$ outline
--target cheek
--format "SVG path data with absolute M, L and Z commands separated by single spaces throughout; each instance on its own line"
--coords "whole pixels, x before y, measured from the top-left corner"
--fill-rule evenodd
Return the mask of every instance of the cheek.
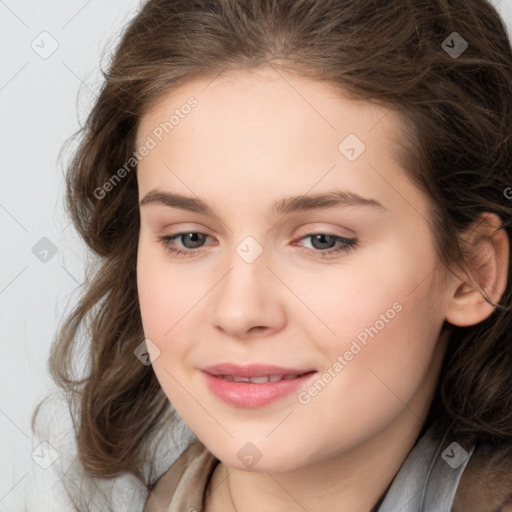
M 195 338 L 195 332 L 190 337 L 191 325 L 202 325 L 196 321 L 204 312 L 200 309 L 204 302 L 201 302 L 211 285 L 185 262 L 170 264 L 165 248 L 142 242 L 139 246 L 137 266 L 137 281 L 139 302 L 144 335 L 158 348 L 158 358 L 151 357 L 153 369 L 164 391 L 176 407 L 183 398 L 183 388 L 178 384 L 191 376 L 185 375 L 189 353 L 195 347 L 188 341 Z
M 164 255 L 165 251 L 156 247 L 152 247 L 147 244 L 139 243 L 137 266 L 137 288 L 142 321 L 145 336 L 150 339 L 162 350 L 162 341 L 172 333 L 172 328 L 177 320 L 176 316 L 184 306 L 178 297 L 183 296 L 180 287 L 181 281 L 173 278 L 169 265 L 165 265 Z
M 432 382 L 433 357 L 439 360 L 435 349 L 438 332 L 431 313 L 425 307 L 425 299 L 420 293 L 407 296 L 407 292 L 395 288 L 396 293 L 382 294 L 365 303 L 362 314 L 355 304 L 348 303 L 344 320 L 335 325 L 335 330 L 342 334 L 334 344 L 324 343 L 317 348 L 327 355 L 324 373 L 320 375 L 322 381 L 303 391 L 300 404 L 307 403 L 296 415 L 297 426 L 301 417 L 305 426 L 302 435 L 306 435 L 312 418 L 322 418 L 321 422 L 315 422 L 315 436 L 321 440 L 327 456 L 331 446 L 341 443 L 355 443 L 372 435 L 404 411 L 406 417 L 424 418 L 421 402 L 412 401 L 414 396 L 426 397 L 433 387 L 426 382 Z M 397 307 L 386 314 L 386 309 L 394 303 Z M 384 314 L 388 322 L 380 319 L 380 313 Z
M 187 347 L 179 343 L 180 329 L 190 307 L 184 297 L 187 293 L 185 289 L 181 289 L 186 281 L 175 280 L 169 271 L 170 267 L 161 261 L 161 255 L 156 251 L 151 251 L 145 247 L 139 247 L 139 253 L 137 265 L 137 284 L 140 310 L 145 339 L 150 339 L 156 348 L 149 349 L 153 370 L 164 392 L 174 407 L 182 408 L 187 406 L 186 397 L 178 383 L 184 381 L 181 369 Z
M 435 262 L 424 255 L 419 246 L 417 253 L 413 252 L 409 243 L 401 243 L 399 238 L 396 243 L 384 243 L 369 250 L 349 256 L 346 261 L 336 266 L 324 266 L 319 272 L 297 274 L 293 268 L 287 273 L 282 273 L 284 281 L 291 284 L 295 293 L 302 301 L 294 311 L 296 316 L 292 321 L 308 322 L 311 327 L 316 326 L 317 335 L 311 338 L 322 346 L 322 351 L 326 353 L 338 353 L 357 336 L 363 342 L 372 338 L 372 333 L 380 338 L 397 328 L 401 331 L 411 325 L 418 324 L 419 330 L 426 314 L 431 314 L 429 305 L 432 301 L 428 287 L 430 281 L 428 277 Z M 307 313 L 297 316 L 300 308 Z M 304 309 L 305 304 L 309 312 Z
M 419 243 L 416 255 L 409 245 L 391 247 L 383 258 L 374 259 L 372 263 L 361 261 L 349 271 L 331 275 L 327 291 L 310 296 L 312 307 L 331 332 L 322 328 L 323 335 L 315 337 L 317 349 L 327 356 L 325 366 L 338 375 L 332 387 L 342 393 L 349 389 L 356 391 L 363 403 L 368 396 L 379 406 L 378 397 L 382 398 L 381 404 L 387 403 L 386 397 L 397 402 L 394 392 L 405 402 L 409 399 L 429 370 L 443 320 L 440 309 L 432 305 L 437 303 L 430 287 L 431 271 L 435 264 L 433 254 L 429 259 L 427 247 L 423 253 Z M 341 355 L 343 369 L 336 372 L 333 366 Z

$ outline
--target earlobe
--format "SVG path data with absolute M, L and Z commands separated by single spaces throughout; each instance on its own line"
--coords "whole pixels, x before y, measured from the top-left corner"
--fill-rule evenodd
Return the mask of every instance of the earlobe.
M 472 275 L 466 274 L 454 281 L 450 293 L 449 304 L 446 314 L 446 320 L 453 325 L 462 326 L 469 326 L 477 324 L 491 315 L 495 308 L 485 300 L 485 293 L 493 303 L 497 304 L 506 289 L 509 263 L 509 241 L 506 230 L 502 227 L 501 219 L 495 214 L 486 212 L 481 215 L 468 230 L 464 237 L 467 249 L 471 255 L 470 265 Z

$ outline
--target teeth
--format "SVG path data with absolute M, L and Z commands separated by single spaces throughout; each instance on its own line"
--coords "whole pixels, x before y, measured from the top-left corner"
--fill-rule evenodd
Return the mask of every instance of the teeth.
M 274 375 L 258 377 L 241 377 L 225 375 L 221 376 L 223 379 L 240 383 L 254 383 L 259 384 L 271 382 L 276 382 L 282 380 L 288 380 L 298 378 L 300 374 L 283 375 Z
M 263 377 L 256 377 L 248 378 L 248 382 L 249 381 L 252 383 L 260 384 L 261 383 L 265 383 L 269 382 L 269 377 L 265 376 L 261 376 Z
M 237 376 L 233 377 L 233 381 L 236 382 L 249 382 L 250 380 L 250 378 L 246 377 L 235 377 Z

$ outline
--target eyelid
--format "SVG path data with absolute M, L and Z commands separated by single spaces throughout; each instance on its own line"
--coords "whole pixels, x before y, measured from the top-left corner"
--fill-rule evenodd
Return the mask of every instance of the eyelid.
M 307 235 L 324 234 L 348 239 L 356 237 L 355 232 L 347 228 L 343 228 L 347 233 L 339 233 L 337 230 L 328 228 L 324 223 L 313 223 L 313 226 L 308 225 L 300 227 L 297 235 L 294 235 L 294 240 L 301 239 Z M 160 231 L 159 229 L 161 235 L 167 234 L 167 230 L 173 226 L 178 225 L 181 227 L 166 236 L 175 236 L 179 234 L 196 233 L 204 234 L 211 238 L 216 238 L 212 235 L 210 230 L 201 225 L 198 229 L 196 224 L 191 228 L 187 223 L 182 227 L 182 223 L 174 223 L 172 224 L 166 224 Z
M 300 228 L 297 237 L 301 238 L 306 235 L 323 234 L 328 234 L 334 236 L 338 236 L 344 238 L 353 238 L 357 235 L 354 231 L 347 228 L 341 228 L 345 230 L 345 233 L 338 233 L 339 227 L 335 228 L 326 227 L 326 225 L 322 223 L 313 223 L 313 226 L 309 225 Z
M 205 234 L 209 236 L 213 236 L 210 229 L 201 224 L 193 223 L 174 222 L 172 223 L 166 223 L 157 229 L 158 235 L 167 235 L 165 234 L 175 235 L 179 233 L 181 234 L 195 232 Z

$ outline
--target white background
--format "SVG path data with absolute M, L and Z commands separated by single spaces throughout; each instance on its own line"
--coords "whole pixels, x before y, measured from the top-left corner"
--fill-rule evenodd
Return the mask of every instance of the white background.
M 64 184 L 64 168 L 70 152 L 58 156 L 66 139 L 74 133 L 84 119 L 101 82 L 100 63 L 103 53 L 115 45 L 121 29 L 139 8 L 139 0 L 54 0 L 50 2 L 31 0 L 0 0 L 0 180 L 0 230 L 1 236 L 0 271 L 1 354 L 0 363 L 0 512 L 20 511 L 23 497 L 19 491 L 34 464 L 31 453 L 40 442 L 31 431 L 30 420 L 34 406 L 50 389 L 51 383 L 47 368 L 49 348 L 65 309 L 69 311 L 83 278 L 84 250 L 63 210 Z M 45 236 L 57 249 L 56 254 L 43 263 L 31 250 Z M 512 0 L 497 0 L 498 7 L 512 33 Z M 58 44 L 57 49 L 48 57 L 44 54 Z

